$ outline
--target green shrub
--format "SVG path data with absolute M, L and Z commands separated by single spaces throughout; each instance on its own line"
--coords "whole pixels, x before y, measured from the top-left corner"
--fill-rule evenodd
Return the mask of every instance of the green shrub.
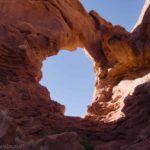
M 94 150 L 93 146 L 90 144 L 88 138 L 86 136 L 82 136 L 80 139 L 80 143 L 84 148 L 84 150 Z
M 48 135 L 48 133 L 46 131 L 42 130 L 38 132 L 37 135 L 38 137 L 43 138 L 47 137 Z

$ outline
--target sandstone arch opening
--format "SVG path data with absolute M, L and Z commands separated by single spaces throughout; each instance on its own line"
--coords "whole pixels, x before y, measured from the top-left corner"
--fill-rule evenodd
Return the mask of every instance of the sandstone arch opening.
M 87 148 L 91 149 L 116 150 L 123 149 L 134 150 L 150 149 L 150 111 L 149 107 L 150 103 L 150 83 L 149 85 L 150 77 L 150 11 L 150 7 L 148 8 L 139 25 L 132 33 L 127 32 L 122 26 L 114 26 L 105 20 L 94 11 L 88 13 L 83 9 L 78 0 L 23 0 L 18 3 L 18 0 L 14 0 L 9 3 L 5 0 L 1 0 L 0 7 L 1 14 L 0 29 L 0 110 L 7 109 L 10 117 L 4 113 L 0 113 L 0 140 L 1 146 L 22 145 L 26 149 L 56 149 L 71 149 L 73 150 Z M 85 120 L 78 117 L 67 117 L 63 115 L 64 106 L 50 100 L 48 90 L 39 84 L 39 80 L 41 76 L 41 68 L 42 62 L 45 58 L 55 54 L 61 49 L 65 49 L 71 50 L 78 46 L 85 47 L 93 59 L 95 75 L 95 93 L 92 104 L 88 109 L 88 115 Z M 125 113 L 126 117 L 119 119 L 121 117 L 121 111 Z M 125 101 L 125 106 L 123 109 L 119 106 Z M 118 2 L 113 4 L 118 6 L 122 9 Z M 53 87 L 50 91 L 53 99 Z M 72 102 L 73 95 L 69 101 Z M 135 4 L 133 8 L 138 7 Z M 58 75 L 61 74 L 59 69 Z M 106 5 L 110 6 L 110 2 Z M 61 72 L 65 72 L 63 68 Z M 69 77 L 74 78 L 70 75 Z
M 43 77 L 41 81 L 41 84 L 47 87 L 50 92 L 50 95 L 52 99 L 66 106 L 65 115 L 68 116 L 81 116 L 79 117 L 85 116 L 87 111 L 87 107 L 91 102 L 93 96 L 94 84 L 94 75 L 93 66 L 91 61 L 87 56 L 83 50 L 84 49 L 77 49 L 76 51 L 70 52 L 64 50 L 60 51 L 58 55 L 50 57 L 45 61 L 44 60 L 42 69 Z

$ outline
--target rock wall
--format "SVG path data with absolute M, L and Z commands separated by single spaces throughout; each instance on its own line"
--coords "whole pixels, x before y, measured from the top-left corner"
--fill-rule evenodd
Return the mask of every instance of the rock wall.
M 69 138 L 75 150 L 87 148 L 98 150 L 115 150 L 120 149 L 124 150 L 141 149 L 146 150 L 149 146 L 149 107 L 149 84 L 150 76 L 149 72 L 150 62 L 150 8 L 148 5 L 150 1 L 146 1 L 144 8 L 142 18 L 138 26 L 136 26 L 132 33 L 127 32 L 124 28 L 118 25 L 114 26 L 94 11 L 87 13 L 78 0 L 15 0 L 11 1 L 3 0 L 0 3 L 0 96 L 0 110 L 7 110 L 8 117 L 4 115 L 4 122 L 0 128 L 0 143 L 19 143 L 15 138 L 17 133 L 15 132 L 18 128 L 22 131 L 23 139 L 18 138 L 21 144 L 31 145 L 29 138 L 35 141 L 34 145 L 45 143 L 48 145 L 45 149 L 53 146 L 53 149 L 59 149 L 58 143 L 64 144 L 61 141 Z M 83 47 L 93 63 L 95 74 L 95 86 L 94 95 L 92 103 L 88 108 L 88 115 L 83 119 L 76 117 L 64 117 L 65 106 L 64 106 L 50 99 L 50 94 L 45 87 L 42 86 L 38 83 L 42 76 L 41 69 L 43 60 L 51 56 L 58 54 L 61 49 L 67 49 L 69 52 L 74 50 L 78 47 Z M 7 130 L 9 130 L 9 126 L 3 129 L 4 125 L 11 122 L 10 116 L 15 121 L 11 134 L 7 134 Z M 62 132 L 74 132 L 69 134 L 69 133 L 62 134 Z M 66 141 L 66 147 L 70 146 Z M 78 134 L 80 137 L 80 145 L 79 143 Z M 27 146 L 23 148 L 29 149 Z
M 92 117 L 96 117 L 98 120 L 102 120 L 107 122 L 115 120 L 125 115 L 121 111 L 124 105 L 124 100 L 127 96 L 132 94 L 136 86 L 145 82 L 149 81 L 149 75 L 145 78 L 144 76 L 149 73 L 149 69 L 150 63 L 149 59 L 150 57 L 150 40 L 149 33 L 150 24 L 149 17 L 150 11 L 149 7 L 143 7 L 148 9 L 146 10 L 141 23 L 132 33 L 128 33 L 123 27 L 119 26 L 113 26 L 102 18 L 97 13 L 93 11 L 90 13 L 94 18 L 101 33 L 100 41 L 102 45 L 102 49 L 104 53 L 107 60 L 107 64 L 105 64 L 105 67 L 99 67 L 99 65 L 96 61 L 94 68 L 95 68 L 96 79 L 95 86 L 95 91 L 92 105 L 88 109 L 88 115 Z M 145 4 L 147 5 L 147 1 Z

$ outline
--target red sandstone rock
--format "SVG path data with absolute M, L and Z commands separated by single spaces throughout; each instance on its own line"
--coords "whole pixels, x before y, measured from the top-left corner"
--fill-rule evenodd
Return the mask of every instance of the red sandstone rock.
M 134 88 L 142 82 L 146 82 L 150 79 L 148 75 L 145 80 L 141 78 L 142 81 L 140 81 L 134 85 L 135 79 L 143 76 L 149 73 L 149 68 L 150 64 L 149 57 L 150 41 L 148 31 L 150 26 L 149 21 L 149 12 L 150 10 L 148 6 L 147 12 L 146 10 L 142 22 L 132 33 L 128 33 L 125 29 L 119 26 L 113 26 L 107 22 L 95 12 L 91 12 L 91 14 L 96 21 L 99 28 L 101 32 L 101 40 L 104 53 L 108 61 L 109 66 L 105 69 L 99 67 L 99 63 L 96 62 L 95 69 L 96 79 L 95 88 L 95 92 L 93 100 L 93 104 L 88 108 L 89 115 L 96 117 L 99 120 L 109 121 L 116 120 L 120 116 L 121 118 L 122 114 L 118 114 L 120 110 L 121 110 L 123 106 L 123 102 L 127 95 L 131 93 Z M 103 77 L 101 76 L 101 72 L 105 72 L 105 76 Z M 128 86 L 127 89 L 125 89 L 125 86 Z M 122 85 L 124 81 L 124 88 Z M 124 95 L 126 92 L 126 96 Z
M 83 150 L 83 148 L 80 144 L 78 139 L 77 138 L 77 134 L 75 133 L 71 133 L 72 132 L 68 133 L 64 133 L 57 135 L 52 135 L 48 136 L 44 143 L 44 149 L 47 150 L 51 149 L 56 150 L 62 149 L 63 150 Z
M 3 146 L 8 144 L 9 145 L 13 144 L 15 143 L 16 131 L 16 125 L 13 119 L 14 118 L 9 117 L 7 113 L 7 111 L 4 111 L 4 110 L 0 112 L 0 149 L 3 149 Z
M 43 136 L 42 138 L 38 139 L 22 139 L 18 140 L 18 145 L 23 145 L 23 149 L 28 150 L 30 149 L 35 150 L 41 149 L 44 150 L 60 150 L 58 149 L 65 150 L 71 149 L 74 150 L 83 150 L 83 149 L 82 145 L 80 145 L 77 133 L 73 132 L 66 132 L 64 133 L 51 135 L 47 135 L 46 137 Z
M 150 121 L 149 113 L 150 83 L 149 69 L 150 65 L 150 13 L 149 0 L 145 4 L 141 18 L 138 24 L 132 33 L 127 32 L 122 26 L 113 26 L 94 11 L 87 13 L 78 0 L 14 0 L 9 2 L 6 0 L 1 0 L 0 5 L 0 98 L 0 110 L 7 109 L 9 114 L 15 121 L 17 127 L 21 128 L 25 137 L 18 142 L 25 143 L 26 148 L 31 144 L 35 150 L 36 146 L 42 142 L 46 142 L 48 146 L 53 146 L 53 149 L 60 149 L 59 146 L 67 146 L 71 146 L 71 149 L 82 149 L 77 140 L 75 134 L 69 133 L 61 134 L 56 136 L 56 134 L 70 131 L 77 132 L 80 137 L 85 136 L 87 140 L 85 146 L 91 145 L 97 150 L 131 150 L 135 149 L 144 150 L 149 149 L 150 137 L 149 133 Z M 88 113 L 85 119 L 77 117 L 64 117 L 65 106 L 51 100 L 50 95 L 46 88 L 38 84 L 42 76 L 41 71 L 42 62 L 47 57 L 58 54 L 61 49 L 65 49 L 72 51 L 78 47 L 84 47 L 86 52 L 92 60 L 95 73 L 95 90 L 92 104 L 88 109 Z M 15 142 L 13 133 L 10 139 L 7 133 L 7 125 L 5 129 L 0 131 L 1 136 L 6 135 L 6 140 L 1 143 L 6 143 L 7 140 Z M 46 140 L 40 139 L 41 132 L 49 136 Z M 70 140 L 70 143 L 65 141 L 66 139 Z M 27 139 L 31 139 L 30 143 Z

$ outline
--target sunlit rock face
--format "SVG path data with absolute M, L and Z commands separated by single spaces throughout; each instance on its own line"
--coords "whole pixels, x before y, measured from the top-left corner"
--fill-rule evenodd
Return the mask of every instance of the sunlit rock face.
M 132 93 L 136 87 L 144 82 L 150 81 L 148 75 L 146 79 L 144 76 L 149 73 L 149 69 L 150 63 L 149 59 L 150 57 L 150 44 L 149 31 L 150 25 L 149 21 L 150 13 L 149 7 L 145 12 L 142 22 L 132 33 L 128 33 L 123 27 L 119 26 L 113 26 L 102 18 L 97 13 L 93 11 L 90 13 L 96 21 L 98 29 L 100 30 L 101 34 L 100 42 L 102 43 L 102 49 L 104 53 L 107 60 L 107 64 L 103 67 L 99 67 L 99 65 L 96 61 L 94 67 L 96 76 L 95 91 L 92 105 L 88 109 L 89 116 L 97 118 L 98 120 L 102 120 L 108 122 L 114 121 L 121 117 L 124 117 L 125 115 L 121 110 L 123 107 L 125 98 Z M 137 78 L 141 78 L 138 81 Z
M 24 0 L 18 3 L 18 0 L 14 0 L 9 3 L 3 0 L 0 4 L 2 17 L 0 19 L 0 70 L 1 92 L 1 107 L 8 108 L 12 106 L 16 108 L 15 111 L 20 114 L 19 112 L 24 110 L 24 113 L 26 113 L 32 111 L 32 106 L 37 104 L 42 103 L 42 109 L 41 107 L 37 110 L 43 112 L 44 107 L 50 105 L 49 111 L 53 113 L 55 112 L 60 115 L 64 115 L 65 107 L 55 102 L 50 100 L 49 93 L 47 90 L 38 83 L 42 76 L 41 69 L 43 60 L 50 56 L 55 55 L 62 49 L 66 49 L 70 51 L 74 50 L 78 47 L 85 47 L 89 56 L 90 56 L 94 64 L 96 62 L 103 66 L 106 60 L 104 56 L 103 51 L 101 51 L 101 45 L 99 41 L 100 34 L 97 31 L 95 22 L 91 16 L 85 10 L 78 0 L 70 1 L 64 0 L 63 2 L 60 0 L 53 0 L 49 1 L 41 0 Z M 37 109 L 37 106 L 33 107 Z
M 61 139 L 65 140 L 65 138 L 70 137 L 69 139 L 74 146 L 74 150 L 77 150 L 89 147 L 98 150 L 115 150 L 120 149 L 124 150 L 128 149 L 130 150 L 135 149 L 144 150 L 149 149 L 149 119 L 150 121 L 149 101 L 150 97 L 149 88 L 150 73 L 149 75 L 150 59 L 150 14 L 149 1 L 146 1 L 141 19 L 138 26 L 136 26 L 132 33 L 127 32 L 122 26 L 113 26 L 94 11 L 87 13 L 78 0 L 14 0 L 9 2 L 2 0 L 0 3 L 0 91 L 0 110 L 7 110 L 9 117 L 15 121 L 15 127 L 21 129 L 25 138 L 19 140 L 22 144 L 31 145 L 30 139 L 34 138 L 35 144 L 34 149 L 37 149 L 38 145 L 44 142 L 51 146 L 52 143 L 56 150 L 59 142 L 63 145 Z M 95 75 L 95 86 L 92 104 L 88 107 L 87 116 L 83 119 L 76 117 L 64 117 L 65 106 L 64 106 L 50 99 L 50 94 L 47 89 L 39 84 L 42 74 L 41 72 L 42 62 L 48 57 L 58 54 L 61 49 L 67 49 L 69 52 L 74 50 L 78 47 L 84 47 L 93 64 Z M 16 143 L 15 136 L 13 133 L 11 141 Z M 4 123 L 9 127 L 9 121 Z M 63 132 L 70 132 L 74 132 L 61 134 Z M 2 135 L 8 135 L 4 133 Z M 80 137 L 78 140 L 78 134 Z

